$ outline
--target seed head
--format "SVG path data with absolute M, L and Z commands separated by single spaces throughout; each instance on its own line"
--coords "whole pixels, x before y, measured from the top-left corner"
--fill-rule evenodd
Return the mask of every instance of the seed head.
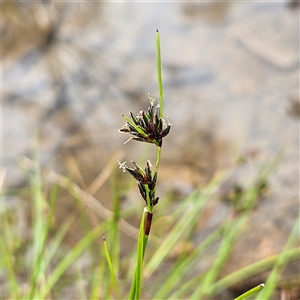
M 151 206 L 155 206 L 158 203 L 159 197 L 155 197 L 156 187 L 157 173 L 156 171 L 153 177 L 152 176 L 152 165 L 150 161 L 148 159 L 145 169 L 142 169 L 136 162 L 132 161 L 133 165 L 135 166 L 135 168 L 131 168 L 126 165 L 126 162 L 122 163 L 118 162 L 121 169 L 122 168 L 124 172 L 127 171 L 137 180 L 139 190 L 141 195 L 147 204 L 147 197 L 146 184 L 148 187 L 149 193 L 149 197 Z
M 131 136 L 125 143 L 131 140 L 134 140 L 143 142 L 152 143 L 160 147 L 162 146 L 162 139 L 169 134 L 171 128 L 171 124 L 168 120 L 168 124 L 166 124 L 165 120 L 160 117 L 160 109 L 159 105 L 154 106 L 156 102 L 154 98 L 149 97 L 150 101 L 150 105 L 146 111 L 141 111 L 136 115 L 130 112 L 131 119 L 125 116 L 124 117 L 127 121 L 125 125 L 119 130 L 119 132 L 131 135 Z

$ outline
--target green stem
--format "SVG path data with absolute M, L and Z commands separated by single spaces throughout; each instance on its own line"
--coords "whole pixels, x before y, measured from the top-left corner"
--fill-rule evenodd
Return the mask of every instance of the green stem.
M 240 300 L 244 299 L 257 292 L 264 288 L 265 285 L 263 284 L 264 283 L 260 284 L 257 286 L 244 293 L 238 297 L 233 300 Z
M 155 167 L 155 174 L 158 170 L 161 158 L 161 147 L 157 146 L 157 155 Z
M 162 78 L 161 65 L 161 61 L 160 42 L 160 37 L 158 29 L 156 31 L 156 46 L 157 64 L 158 83 L 160 98 L 160 118 L 163 118 L 163 93 Z
M 142 264 L 144 256 L 146 246 L 145 245 L 145 241 L 147 244 L 147 239 L 145 239 L 144 229 L 145 219 L 145 215 L 147 211 L 147 208 L 144 208 L 140 225 L 138 240 L 137 255 L 137 262 L 133 280 L 131 286 L 129 298 L 130 300 L 139 299 L 140 297 L 142 281 Z

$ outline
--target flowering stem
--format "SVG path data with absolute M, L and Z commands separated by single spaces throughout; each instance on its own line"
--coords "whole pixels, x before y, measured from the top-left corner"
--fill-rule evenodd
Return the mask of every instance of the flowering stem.
M 171 124 L 165 125 L 163 118 L 163 96 L 162 77 L 161 66 L 160 43 L 160 39 L 158 29 L 156 32 L 156 45 L 157 65 L 158 83 L 160 98 L 159 105 L 159 109 L 155 110 L 154 107 L 154 102 L 152 98 L 150 100 L 150 106 L 147 112 L 142 112 L 138 115 L 131 114 L 132 121 L 129 117 L 123 116 L 127 122 L 120 131 L 121 133 L 132 134 L 131 139 L 144 142 L 152 143 L 156 145 L 157 152 L 155 168 L 153 177 L 152 175 L 150 162 L 147 162 L 147 165 L 144 171 L 134 161 L 135 169 L 127 167 L 124 163 L 119 166 L 128 171 L 138 182 L 138 186 L 141 194 L 146 202 L 146 206 L 144 209 L 140 226 L 138 241 L 137 258 L 137 263 L 131 287 L 129 298 L 130 300 L 139 299 L 141 294 L 143 261 L 146 249 L 152 223 L 153 213 L 154 206 L 157 204 L 159 198 L 155 196 L 157 176 L 161 158 L 161 151 L 162 139 L 169 134 Z
M 160 117 L 162 120 L 163 116 L 163 90 L 162 81 L 161 62 L 160 41 L 160 37 L 159 32 L 160 31 L 156 30 L 156 45 L 157 65 L 158 85 L 159 89 L 160 99 Z M 146 248 L 149 234 L 150 232 L 152 222 L 153 212 L 153 207 L 151 204 L 149 194 L 149 190 L 148 185 L 145 185 L 146 190 L 147 204 L 147 210 L 148 210 L 145 221 L 144 235 L 143 246 L 143 253 L 145 253 Z M 155 167 L 155 175 L 158 171 L 161 157 L 161 146 L 156 145 L 157 151 L 157 155 Z

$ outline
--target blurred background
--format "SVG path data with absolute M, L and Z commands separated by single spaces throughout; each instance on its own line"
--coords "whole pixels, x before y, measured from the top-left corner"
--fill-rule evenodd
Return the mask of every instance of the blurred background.
M 268 182 L 268 194 L 256 210 L 252 218 L 251 233 L 238 241 L 236 253 L 229 264 L 229 269 L 278 252 L 299 213 L 299 120 L 300 116 L 299 83 L 299 1 L 265 2 L 229 2 L 225 1 L 187 2 L 58 2 L 50 1 L 11 1 L 2 3 L 2 141 L 3 155 L 2 170 L 5 189 L 23 188 L 27 181 L 23 166 L 34 157 L 36 136 L 40 139 L 38 148 L 42 167 L 60 174 L 68 174 L 83 189 L 89 187 L 110 162 L 117 167 L 117 161 L 143 160 L 151 156 L 151 147 L 133 142 L 123 145 L 127 137 L 117 132 L 125 123 L 122 115 L 148 108 L 148 94 L 158 99 L 155 45 L 155 30 L 160 29 L 165 113 L 172 124 L 171 134 L 164 140 L 159 187 L 162 194 L 171 189 L 178 195 L 187 196 L 196 187 L 205 185 L 217 170 L 232 163 L 238 155 L 251 160 L 235 174 L 223 192 L 227 193 L 233 186 L 243 188 L 255 177 L 259 164 L 281 153 L 279 166 Z M 111 209 L 110 187 L 95 190 L 94 197 Z M 7 204 L 23 214 L 29 207 L 17 196 L 11 196 Z M 62 197 L 56 219 L 63 219 L 72 204 Z M 217 224 L 225 218 L 228 204 L 222 203 L 214 214 Z M 75 229 L 67 241 L 72 244 L 79 239 L 80 233 Z M 247 241 L 251 237 L 256 249 L 255 259 Z

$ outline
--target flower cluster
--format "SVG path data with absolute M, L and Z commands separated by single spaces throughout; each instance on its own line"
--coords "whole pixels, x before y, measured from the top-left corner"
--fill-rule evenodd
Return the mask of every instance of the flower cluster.
M 123 169 L 124 172 L 127 171 L 137 180 L 138 186 L 140 193 L 147 204 L 147 191 L 146 187 L 148 187 L 150 204 L 152 207 L 156 205 L 158 203 L 159 197 L 155 197 L 156 188 L 157 172 L 155 172 L 154 176 L 152 176 L 152 172 L 151 170 L 152 166 L 150 161 L 148 159 L 146 166 L 144 170 L 138 165 L 133 160 L 132 163 L 134 164 L 135 168 L 131 168 L 127 166 L 126 167 L 126 162 L 122 163 L 119 162 L 119 167 Z
M 119 130 L 119 132 L 132 135 L 126 142 L 132 139 L 138 141 L 153 143 L 157 146 L 162 147 L 162 139 L 169 134 L 171 126 L 169 122 L 166 126 L 165 120 L 160 117 L 160 109 L 158 104 L 155 109 L 155 100 L 152 98 L 150 98 L 150 105 L 147 111 L 140 111 L 140 114 L 135 115 L 130 111 L 131 119 L 125 116 L 123 116 L 127 121 L 125 125 Z

